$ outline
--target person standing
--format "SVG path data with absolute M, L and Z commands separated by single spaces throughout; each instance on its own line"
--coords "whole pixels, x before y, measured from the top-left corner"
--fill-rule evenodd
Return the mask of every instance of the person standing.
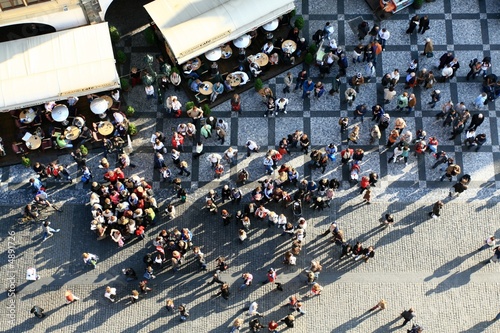
M 481 113 L 476 113 L 478 114 L 474 114 L 471 118 L 471 122 L 468 128 L 469 130 L 472 129 L 475 131 L 483 122 L 484 120 L 484 115 Z
M 276 110 L 275 115 L 277 116 L 279 112 L 283 112 L 283 114 L 287 114 L 287 113 L 286 109 L 289 101 L 287 98 L 281 98 L 277 100 L 276 105 Z
M 387 302 L 383 299 L 381 299 L 375 306 L 369 309 L 370 312 L 378 309 L 383 310 L 385 310 L 387 307 Z
M 459 165 L 455 164 L 452 164 L 448 166 L 445 173 L 440 179 L 440 181 L 443 181 L 446 177 L 451 183 L 453 175 L 454 176 L 456 176 L 461 173 L 461 169 Z
M 365 121 L 364 120 L 364 116 L 368 110 L 366 104 L 361 104 L 357 106 L 356 107 L 354 111 L 354 116 L 353 120 L 356 120 L 358 116 L 359 117 L 361 118 L 361 122 Z
M 116 288 L 112 288 L 109 286 L 107 286 L 105 291 L 104 296 L 106 298 L 112 302 L 115 302 L 116 298 Z
M 433 218 L 438 218 L 440 215 L 442 209 L 444 205 L 445 204 L 441 201 L 437 201 L 433 206 L 432 212 L 429 213 L 429 216 Z
M 378 34 L 379 38 L 381 41 L 382 51 L 385 51 L 386 45 L 387 40 L 390 38 L 390 32 L 385 28 L 383 28 Z
M 484 245 L 480 247 L 477 251 L 482 251 L 486 249 L 494 247 L 496 244 L 496 239 L 495 237 L 491 235 L 484 241 Z
M 496 246 L 493 250 L 493 255 L 490 259 L 485 262 L 485 264 L 492 263 L 496 263 L 500 261 L 500 246 Z
M 185 173 L 186 173 L 186 177 L 188 177 L 192 174 L 187 170 L 188 165 L 186 161 L 183 161 L 179 163 L 179 166 L 180 172 L 177 174 L 182 175 Z
M 308 77 L 308 74 L 306 70 L 302 70 L 298 75 L 296 80 L 296 84 L 294 90 L 294 91 L 298 89 L 299 87 L 303 87 L 304 83 L 305 83 Z
M 416 15 L 412 17 L 409 22 L 409 26 L 407 30 L 406 31 L 407 34 L 412 34 L 417 26 L 419 25 L 420 17 L 417 15 Z
M 178 306 L 178 310 L 180 315 L 180 320 L 181 322 L 185 322 L 189 316 L 189 313 L 187 309 L 186 304 L 182 303 L 184 304 L 182 304 Z
M 440 91 L 441 90 L 434 90 L 431 94 L 431 102 L 428 103 L 428 104 L 430 108 L 434 108 L 436 106 L 437 102 L 439 102 L 441 98 Z
M 424 16 L 420 18 L 419 23 L 418 33 L 424 34 L 425 32 L 426 31 L 430 29 L 430 21 L 428 17 L 428 15 L 424 15 Z
M 414 317 L 415 319 L 416 315 L 415 312 L 413 308 L 409 308 L 411 309 L 405 310 L 399 315 L 404 319 L 403 325 L 402 323 L 401 327 L 405 326 L 409 321 L 411 321 Z
M 247 287 L 251 286 L 253 279 L 253 275 L 249 273 L 246 273 L 242 274 L 243 283 L 239 288 L 240 291 Z
M 42 318 L 46 315 L 42 312 L 44 312 L 44 309 L 39 306 L 35 305 L 35 307 L 34 305 L 30 311 L 30 313 L 34 314 L 36 317 L 41 319 Z
M 358 32 L 358 37 L 360 41 L 364 39 L 369 32 L 370 30 L 369 23 L 363 20 L 358 26 L 357 28 Z
M 303 90 L 302 99 L 304 99 L 310 97 L 311 92 L 314 90 L 315 86 L 314 81 L 313 83 L 312 78 L 309 77 L 303 84 L 302 86 Z
M 240 95 L 236 94 L 235 93 L 231 99 L 231 110 L 238 113 L 240 115 L 242 114 L 241 105 L 241 99 Z
M 283 93 L 289 93 L 291 92 L 291 88 L 293 84 L 293 76 L 291 72 L 288 72 L 284 79 L 285 87 L 283 90 Z

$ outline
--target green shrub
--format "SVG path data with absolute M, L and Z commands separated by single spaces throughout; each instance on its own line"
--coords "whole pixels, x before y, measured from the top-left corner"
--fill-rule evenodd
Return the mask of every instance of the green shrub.
M 110 26 L 109 29 L 111 40 L 114 43 L 118 43 L 120 40 L 121 35 L 120 34 L 118 30 L 115 26 Z
M 154 45 L 156 42 L 156 38 L 154 30 L 150 27 L 143 31 L 144 36 L 146 40 L 149 45 Z
M 307 63 L 305 64 L 309 64 L 309 65 L 313 63 L 314 59 L 313 55 L 311 53 L 307 53 L 304 60 Z
M 79 148 L 83 156 L 89 155 L 88 154 L 89 152 L 86 146 L 82 144 Z
M 254 84 L 255 89 L 256 91 L 260 91 L 263 87 L 264 86 L 262 80 L 259 78 L 257 78 Z
M 130 84 L 129 80 L 125 78 L 121 78 L 120 81 L 120 83 L 121 89 L 126 91 L 130 88 Z
M 289 13 L 289 17 L 291 18 L 295 17 L 296 13 L 296 9 L 294 9 Z
M 128 128 L 128 134 L 132 136 L 137 134 L 138 132 L 137 128 L 136 128 L 135 124 L 131 123 L 129 123 Z
M 31 167 L 31 162 L 29 158 L 24 156 L 21 157 L 22 161 L 22 165 L 28 168 L 29 167 Z
M 122 50 L 118 50 L 120 51 L 117 51 L 116 59 L 118 63 L 123 64 L 126 62 L 127 58 L 126 54 Z
M 420 9 L 423 5 L 424 0 L 415 0 L 413 3 L 413 7 L 416 9 Z
M 125 112 L 126 116 L 128 117 L 132 117 L 135 113 L 135 108 L 131 106 L 128 106 Z
M 202 109 L 204 113 L 204 117 L 206 117 L 210 116 L 211 112 L 211 109 L 208 104 L 203 104 Z
M 185 110 L 187 111 L 191 109 L 195 106 L 195 103 L 192 101 L 190 101 L 186 103 L 185 106 Z
M 180 74 L 180 72 L 178 68 L 177 67 L 173 67 L 172 70 L 172 72 L 174 72 L 178 74 Z
M 312 54 L 315 54 L 316 53 L 318 48 L 317 49 L 316 43 L 315 45 L 314 43 L 310 45 L 308 49 L 308 52 Z
M 297 15 L 294 23 L 294 27 L 299 28 L 297 29 L 302 30 L 304 26 L 305 22 L 304 23 L 304 19 L 303 17 L 299 15 L 298 17 Z

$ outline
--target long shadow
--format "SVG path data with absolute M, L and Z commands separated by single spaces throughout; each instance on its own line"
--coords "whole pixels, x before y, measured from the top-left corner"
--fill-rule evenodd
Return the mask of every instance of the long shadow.
M 441 277 L 446 275 L 450 273 L 450 271 L 454 269 L 464 262 L 467 259 L 471 257 L 475 254 L 475 252 L 471 252 L 462 256 L 459 256 L 437 268 L 433 273 L 433 274 L 425 278 L 424 281 L 428 282 L 432 280 L 433 279 Z
M 461 331 L 458 333 L 470 333 L 485 332 L 487 328 L 496 322 L 495 320 L 491 320 L 487 321 L 483 321 L 478 323 L 472 327 L 466 330 Z
M 484 263 L 480 262 L 475 265 L 471 267 L 464 271 L 456 272 L 437 285 L 434 289 L 430 289 L 430 290 L 426 292 L 426 295 L 430 295 L 433 293 L 440 293 L 444 292 L 453 288 L 458 288 L 469 283 L 471 278 L 471 275 L 483 267 Z
M 354 329 L 360 324 L 371 317 L 377 314 L 379 312 L 377 311 L 368 311 L 344 323 L 339 326 L 338 326 L 333 330 L 330 332 L 346 332 L 351 329 Z

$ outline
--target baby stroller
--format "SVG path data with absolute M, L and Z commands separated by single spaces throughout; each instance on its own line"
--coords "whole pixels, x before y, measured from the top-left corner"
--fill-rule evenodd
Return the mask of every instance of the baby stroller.
M 295 200 L 292 205 L 292 209 L 294 217 L 297 221 L 301 216 L 302 218 L 302 204 L 300 200 Z

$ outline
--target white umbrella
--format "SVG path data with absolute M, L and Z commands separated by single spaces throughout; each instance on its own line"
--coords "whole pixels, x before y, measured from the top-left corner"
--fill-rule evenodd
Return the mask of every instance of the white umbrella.
M 98 115 L 101 114 L 105 113 L 108 108 L 108 103 L 105 99 L 101 98 L 97 98 L 93 100 L 90 105 L 90 108 L 93 113 Z
M 274 20 L 263 25 L 262 28 L 267 31 L 272 31 L 276 30 L 279 24 L 279 20 L 277 19 Z
M 67 106 L 62 104 L 58 104 L 60 105 L 56 105 L 52 110 L 51 115 L 54 120 L 58 122 L 60 122 L 64 121 L 68 118 L 69 114 L 69 111 Z
M 118 123 L 122 123 L 124 120 L 124 118 L 122 114 L 118 112 L 114 112 L 116 113 L 113 113 L 113 116 L 117 124 Z
M 219 47 L 206 52 L 205 55 L 206 59 L 210 61 L 216 61 L 220 59 L 222 55 L 222 52 L 220 47 Z
M 234 45 L 239 48 L 245 48 L 249 46 L 250 44 L 251 39 L 249 35 L 244 35 L 239 37 L 235 40 L 233 42 Z

